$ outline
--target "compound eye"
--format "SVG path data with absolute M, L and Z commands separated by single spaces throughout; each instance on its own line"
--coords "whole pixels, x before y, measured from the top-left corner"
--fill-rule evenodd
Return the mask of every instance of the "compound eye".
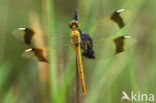
M 80 25 L 78 21 L 75 21 L 76 28 L 77 27 L 81 26 Z
M 73 24 L 72 20 L 71 22 L 69 22 L 68 26 L 70 27 L 68 28 L 72 28 Z

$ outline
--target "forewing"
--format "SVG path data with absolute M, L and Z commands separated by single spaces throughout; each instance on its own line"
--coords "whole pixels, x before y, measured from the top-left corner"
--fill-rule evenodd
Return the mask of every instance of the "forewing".
M 131 15 L 131 11 L 126 9 L 121 9 L 117 11 L 116 11 L 106 18 L 105 18 L 102 20 L 97 22 L 97 25 L 96 25 L 91 28 L 92 32 L 92 36 L 94 40 L 95 39 L 105 38 L 109 36 L 111 36 L 115 34 L 126 25 Z
M 54 41 L 56 42 L 55 45 L 54 44 L 51 46 L 56 46 L 56 44 L 59 45 L 63 45 L 67 43 L 69 44 L 70 40 L 70 35 L 68 34 L 64 34 L 52 33 L 40 32 L 40 36 L 38 32 L 36 32 L 38 31 L 31 28 L 19 28 L 13 31 L 13 36 L 24 43 L 25 44 L 29 45 L 33 45 L 35 40 L 36 38 L 36 40 L 40 40 L 40 38 L 45 39 L 43 40 L 48 41 L 48 39 L 56 40 Z
M 14 37 L 26 44 L 29 45 L 33 44 L 32 43 L 32 40 L 35 34 L 35 31 L 33 29 L 29 28 L 19 28 L 13 31 L 13 33 Z

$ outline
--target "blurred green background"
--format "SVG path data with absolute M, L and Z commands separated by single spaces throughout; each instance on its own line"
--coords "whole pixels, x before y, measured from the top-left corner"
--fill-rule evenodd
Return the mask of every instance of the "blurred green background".
M 91 27 L 91 26 L 98 17 L 105 17 L 116 10 L 123 8 L 129 8 L 132 12 L 132 16 L 128 24 L 122 31 L 125 35 L 131 35 L 137 38 L 138 42 L 133 47 L 121 54 L 99 61 L 83 62 L 87 94 L 86 96 L 81 95 L 81 103 L 121 103 L 122 91 L 126 91 L 130 95 L 131 91 L 145 93 L 156 94 L 156 46 L 156 1 L 152 0 L 0 0 L 0 103 L 76 103 L 76 77 L 75 60 L 66 66 L 57 64 L 51 64 L 37 63 L 37 61 L 31 60 L 27 60 L 20 55 L 27 47 L 13 37 L 12 31 L 20 27 L 32 27 L 37 22 L 42 30 L 52 32 L 66 33 L 68 23 L 71 20 L 74 9 L 78 10 L 82 30 L 86 30 Z M 50 52 L 52 56 L 54 52 Z M 50 43 L 53 42 L 50 38 Z M 55 57 L 50 59 L 55 60 Z

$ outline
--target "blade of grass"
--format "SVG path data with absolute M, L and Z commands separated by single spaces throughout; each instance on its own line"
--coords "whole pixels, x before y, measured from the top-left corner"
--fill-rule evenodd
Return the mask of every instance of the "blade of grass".
M 4 99 L 3 103 L 16 103 L 17 97 L 16 95 L 15 97 L 14 89 L 12 88 L 10 88 L 4 98 Z
M 29 19 L 30 17 L 30 23 L 33 29 L 37 31 L 35 31 L 36 33 L 34 40 L 35 47 L 40 48 L 41 48 L 44 50 L 44 54 L 47 58 L 47 49 L 45 43 L 44 38 L 41 38 L 43 34 L 42 34 L 41 30 L 42 31 L 41 25 L 39 24 L 42 24 L 38 21 L 40 21 L 39 18 L 38 13 L 37 13 L 34 11 L 29 11 L 29 17 L 30 15 Z M 46 101 L 50 100 L 48 99 L 49 95 L 47 91 L 48 90 L 48 86 L 49 76 L 48 71 L 49 73 L 48 64 L 46 63 L 38 62 L 38 65 L 39 69 L 38 67 L 39 72 L 39 76 L 42 87 L 42 93 L 43 91 L 42 100 L 43 102 L 46 103 Z
M 2 34 L 6 34 L 7 30 L 8 15 L 9 6 L 10 4 L 10 0 L 6 0 L 4 1 L 0 1 L 0 5 L 1 3 L 0 8 L 2 11 L 0 14 L 1 19 L 0 20 L 1 25 L 2 24 L 0 29 L 1 33 Z M 1 35 L 0 46 L 2 48 L 4 48 L 0 50 L 0 59 L 1 61 L 4 57 L 5 51 L 4 47 L 5 49 L 5 44 L 7 35 Z
M 50 71 L 49 70 L 50 78 L 50 93 L 51 101 L 54 103 L 58 103 L 57 101 L 58 89 L 57 74 L 57 72 L 56 63 L 50 64 L 52 63 L 49 63 L 49 67 Z M 48 32 L 54 32 L 54 28 L 55 30 L 54 25 L 54 7 L 53 0 L 47 0 L 47 11 L 48 19 L 47 17 L 48 23 Z M 49 48 L 49 55 L 50 61 L 52 61 L 56 62 L 55 55 L 54 56 L 55 52 L 55 49 L 51 48 Z M 49 45 L 56 43 L 54 42 L 54 38 L 49 38 Z

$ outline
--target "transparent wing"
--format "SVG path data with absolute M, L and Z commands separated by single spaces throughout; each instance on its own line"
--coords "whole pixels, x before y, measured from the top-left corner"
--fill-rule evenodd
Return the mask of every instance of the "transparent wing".
M 63 42 L 66 46 L 67 42 L 69 45 L 70 40 L 70 36 L 69 34 L 65 34 L 51 33 L 41 32 L 40 35 L 36 32 L 37 31 L 31 28 L 19 28 L 13 31 L 13 36 L 17 39 L 23 42 L 24 44 L 31 45 L 33 46 L 36 38 L 36 40 L 40 40 L 40 38 L 44 39 L 46 42 L 49 38 L 50 39 L 56 40 L 54 41 L 58 43 L 54 43 L 56 44 L 54 45 L 58 44 L 57 45 L 61 44 L 59 45 L 64 45 L 62 44 Z
M 106 18 L 97 22 L 96 25 L 91 28 L 90 31 L 93 42 L 93 46 L 95 57 L 95 59 L 108 57 L 122 52 L 129 48 L 132 45 L 136 42 L 136 39 L 130 36 L 113 36 L 116 34 L 123 28 L 124 28 L 128 21 L 131 15 L 131 11 L 126 9 L 121 9 L 117 11 L 116 11 Z
M 24 58 L 31 59 L 36 59 L 42 62 L 47 62 L 63 64 L 69 62 L 73 60 L 74 56 L 74 50 L 71 45 L 70 36 L 69 34 L 57 34 L 51 33 L 53 34 L 48 33 L 47 32 L 48 36 L 44 35 L 42 35 L 38 36 L 38 35 L 35 30 L 34 30 L 31 28 L 19 28 L 13 32 L 13 34 L 16 38 L 20 40 L 24 43 L 31 46 L 31 48 L 26 50 L 25 51 L 22 55 Z M 42 47 L 39 43 L 35 45 L 35 40 L 41 40 L 38 38 L 40 38 L 44 39 L 47 45 L 46 46 L 48 47 Z M 56 60 L 51 60 L 47 57 L 49 57 L 48 54 L 53 54 L 50 57 Z M 47 34 L 46 33 L 42 33 L 45 34 Z M 48 48 L 47 50 L 45 49 Z
M 117 11 L 116 11 L 109 16 L 105 18 L 104 19 L 97 22 L 95 26 L 94 26 L 90 29 L 93 39 L 98 39 L 105 38 L 109 36 L 111 36 L 115 34 L 126 25 L 131 15 L 131 11 L 126 9 L 121 9 Z
M 13 31 L 13 36 L 17 39 L 28 45 L 31 45 L 32 43 L 32 38 L 34 37 L 35 31 L 33 29 L 29 28 L 19 28 Z
M 22 53 L 22 56 L 27 59 L 32 59 L 37 60 L 41 62 L 45 62 L 49 63 L 49 62 L 53 64 L 53 63 L 58 64 L 65 64 L 69 63 L 74 60 L 75 60 L 75 53 L 73 48 L 69 46 L 68 47 L 64 47 L 55 49 L 51 52 L 53 52 L 50 57 L 51 57 L 51 60 L 47 54 L 47 51 L 45 49 L 41 48 L 30 48 L 26 50 Z M 49 52 L 50 54 L 50 51 Z
M 44 49 L 40 48 L 30 48 L 26 50 L 25 50 L 23 54 L 21 55 L 25 58 L 30 59 L 35 59 L 42 62 L 47 62 L 48 64 L 48 59 L 47 59 L 45 54 Z
M 112 36 L 114 37 L 109 37 L 105 39 L 100 39 L 99 41 L 95 41 L 93 45 L 94 55 L 95 53 L 95 59 L 108 57 L 114 55 L 118 54 L 126 50 L 136 43 L 137 40 L 135 40 L 137 39 L 131 36 Z

